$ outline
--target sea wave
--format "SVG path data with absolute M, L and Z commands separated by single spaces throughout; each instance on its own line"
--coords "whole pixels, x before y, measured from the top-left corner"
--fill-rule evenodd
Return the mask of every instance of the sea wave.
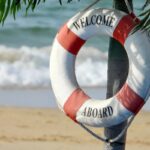
M 0 45 L 0 76 L 1 74 L 0 81 L 0 87 L 19 87 L 23 88 L 28 87 L 35 87 L 35 88 L 39 87 L 43 88 L 44 87 L 50 87 L 51 85 L 49 75 L 49 58 L 51 50 L 51 46 L 49 47 L 44 47 L 40 48 L 34 47 L 22 46 L 19 48 L 13 48 L 2 45 Z M 106 84 L 107 59 L 107 53 L 104 53 L 93 47 L 84 47 L 79 53 L 76 63 L 76 76 L 78 81 L 81 86 L 105 86 Z

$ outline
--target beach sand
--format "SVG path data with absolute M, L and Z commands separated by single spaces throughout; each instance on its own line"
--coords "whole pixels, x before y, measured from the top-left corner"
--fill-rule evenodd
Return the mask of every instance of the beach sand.
M 103 150 L 103 143 L 99 141 L 90 135 L 78 125 L 65 116 L 62 112 L 56 109 L 48 108 L 40 108 L 42 109 L 37 108 L 5 107 L 0 107 L 0 149 L 3 150 L 34 150 L 32 149 L 39 150 Z M 127 144 L 127 150 L 150 150 L 150 112 L 140 112 L 132 124 L 128 131 Z M 103 129 L 95 129 L 99 134 L 103 134 Z

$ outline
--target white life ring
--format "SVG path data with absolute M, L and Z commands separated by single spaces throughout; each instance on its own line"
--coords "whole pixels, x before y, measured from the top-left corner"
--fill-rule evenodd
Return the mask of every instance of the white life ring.
M 50 60 L 50 76 L 53 90 L 60 108 L 62 110 L 73 120 L 76 122 L 96 127 L 107 127 L 118 124 L 127 119 L 132 115 L 136 115 L 148 98 L 150 89 L 150 43 L 149 38 L 145 32 L 138 31 L 131 35 L 129 35 L 131 31 L 137 23 L 133 14 L 126 14 L 123 12 L 117 10 L 103 9 L 97 8 L 99 9 L 92 9 L 86 12 L 82 15 L 79 13 L 69 20 L 60 30 L 56 36 L 53 45 Z M 77 82 L 75 74 L 75 62 L 78 52 L 84 43 L 90 38 L 97 35 L 106 35 L 114 38 L 120 42 L 125 48 L 127 52 L 129 59 L 129 73 L 126 82 L 120 91 L 115 95 L 111 98 L 104 100 L 98 100 L 90 98 L 80 87 Z

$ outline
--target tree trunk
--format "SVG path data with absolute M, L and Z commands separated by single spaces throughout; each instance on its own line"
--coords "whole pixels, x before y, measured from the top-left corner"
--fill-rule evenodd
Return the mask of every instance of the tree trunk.
M 111 97 L 120 90 L 126 80 L 128 73 L 128 66 L 129 66 L 127 54 L 125 50 L 121 44 L 114 39 L 111 38 L 110 41 L 108 59 L 108 74 L 107 93 L 107 98 Z M 110 128 L 105 128 L 104 133 L 107 138 L 113 138 L 117 136 L 122 130 L 126 125 L 126 121 L 116 126 L 108 127 Z M 120 138 L 117 142 L 109 144 L 107 142 L 104 146 L 104 149 L 107 150 L 125 150 L 126 137 L 126 133 L 122 138 Z M 128 13 L 128 11 L 125 2 L 122 0 L 114 0 L 113 3 L 113 7 L 116 9 L 118 9 Z M 132 0 L 129 0 L 129 1 L 132 7 Z

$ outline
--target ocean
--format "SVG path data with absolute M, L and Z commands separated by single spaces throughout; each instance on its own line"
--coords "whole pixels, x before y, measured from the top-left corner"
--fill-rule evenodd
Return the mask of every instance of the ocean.
M 78 12 L 84 8 L 91 3 L 91 0 L 81 0 L 78 3 L 78 0 L 74 0 L 69 4 L 64 0 L 62 7 L 57 0 L 47 0 L 46 2 L 41 4 L 36 8 L 34 12 L 29 11 L 27 17 L 25 14 L 25 7 L 23 7 L 16 17 L 15 21 L 10 14 L 5 22 L 4 26 L 0 26 L 0 105 L 3 106 L 36 107 L 56 107 L 56 102 L 53 100 L 55 99 L 53 93 L 51 89 L 51 84 L 49 76 L 49 59 L 51 51 L 52 44 L 56 34 L 60 27 L 69 19 Z M 91 96 L 97 98 L 105 98 L 106 91 L 107 77 L 107 58 L 109 42 L 109 37 L 94 37 L 87 42 L 82 49 L 79 54 L 77 58 L 76 67 L 76 73 L 77 79 L 79 83 L 85 90 Z M 106 0 L 98 3 L 95 8 L 99 7 L 104 8 L 112 8 L 112 0 Z M 137 15 L 138 15 L 143 4 L 143 1 L 139 0 L 134 0 L 134 8 Z M 144 107 L 145 110 L 149 110 L 150 103 Z
M 49 58 L 53 41 L 54 38 L 59 28 L 69 19 L 78 12 L 84 8 L 91 3 L 91 0 L 81 0 L 79 3 L 78 0 L 74 0 L 69 4 L 64 0 L 62 7 L 57 0 L 48 0 L 44 3 L 43 3 L 36 8 L 34 12 L 29 11 L 27 17 L 25 14 L 25 7 L 18 13 L 15 21 L 12 16 L 8 16 L 7 20 L 5 22 L 4 26 L 0 26 L 0 86 L 1 88 L 14 87 L 21 88 L 32 87 L 36 88 L 39 87 L 41 88 L 50 87 L 49 70 Z M 82 86 L 96 86 L 105 87 L 107 83 L 106 72 L 107 74 L 107 56 L 109 41 L 108 37 L 97 37 L 90 39 L 80 52 L 77 58 L 76 69 L 76 74 L 78 82 Z M 98 3 L 95 7 L 108 8 L 112 8 L 112 1 L 106 0 Z M 134 7 L 137 14 L 139 13 L 139 9 L 142 7 L 143 3 L 141 0 L 135 0 Z

